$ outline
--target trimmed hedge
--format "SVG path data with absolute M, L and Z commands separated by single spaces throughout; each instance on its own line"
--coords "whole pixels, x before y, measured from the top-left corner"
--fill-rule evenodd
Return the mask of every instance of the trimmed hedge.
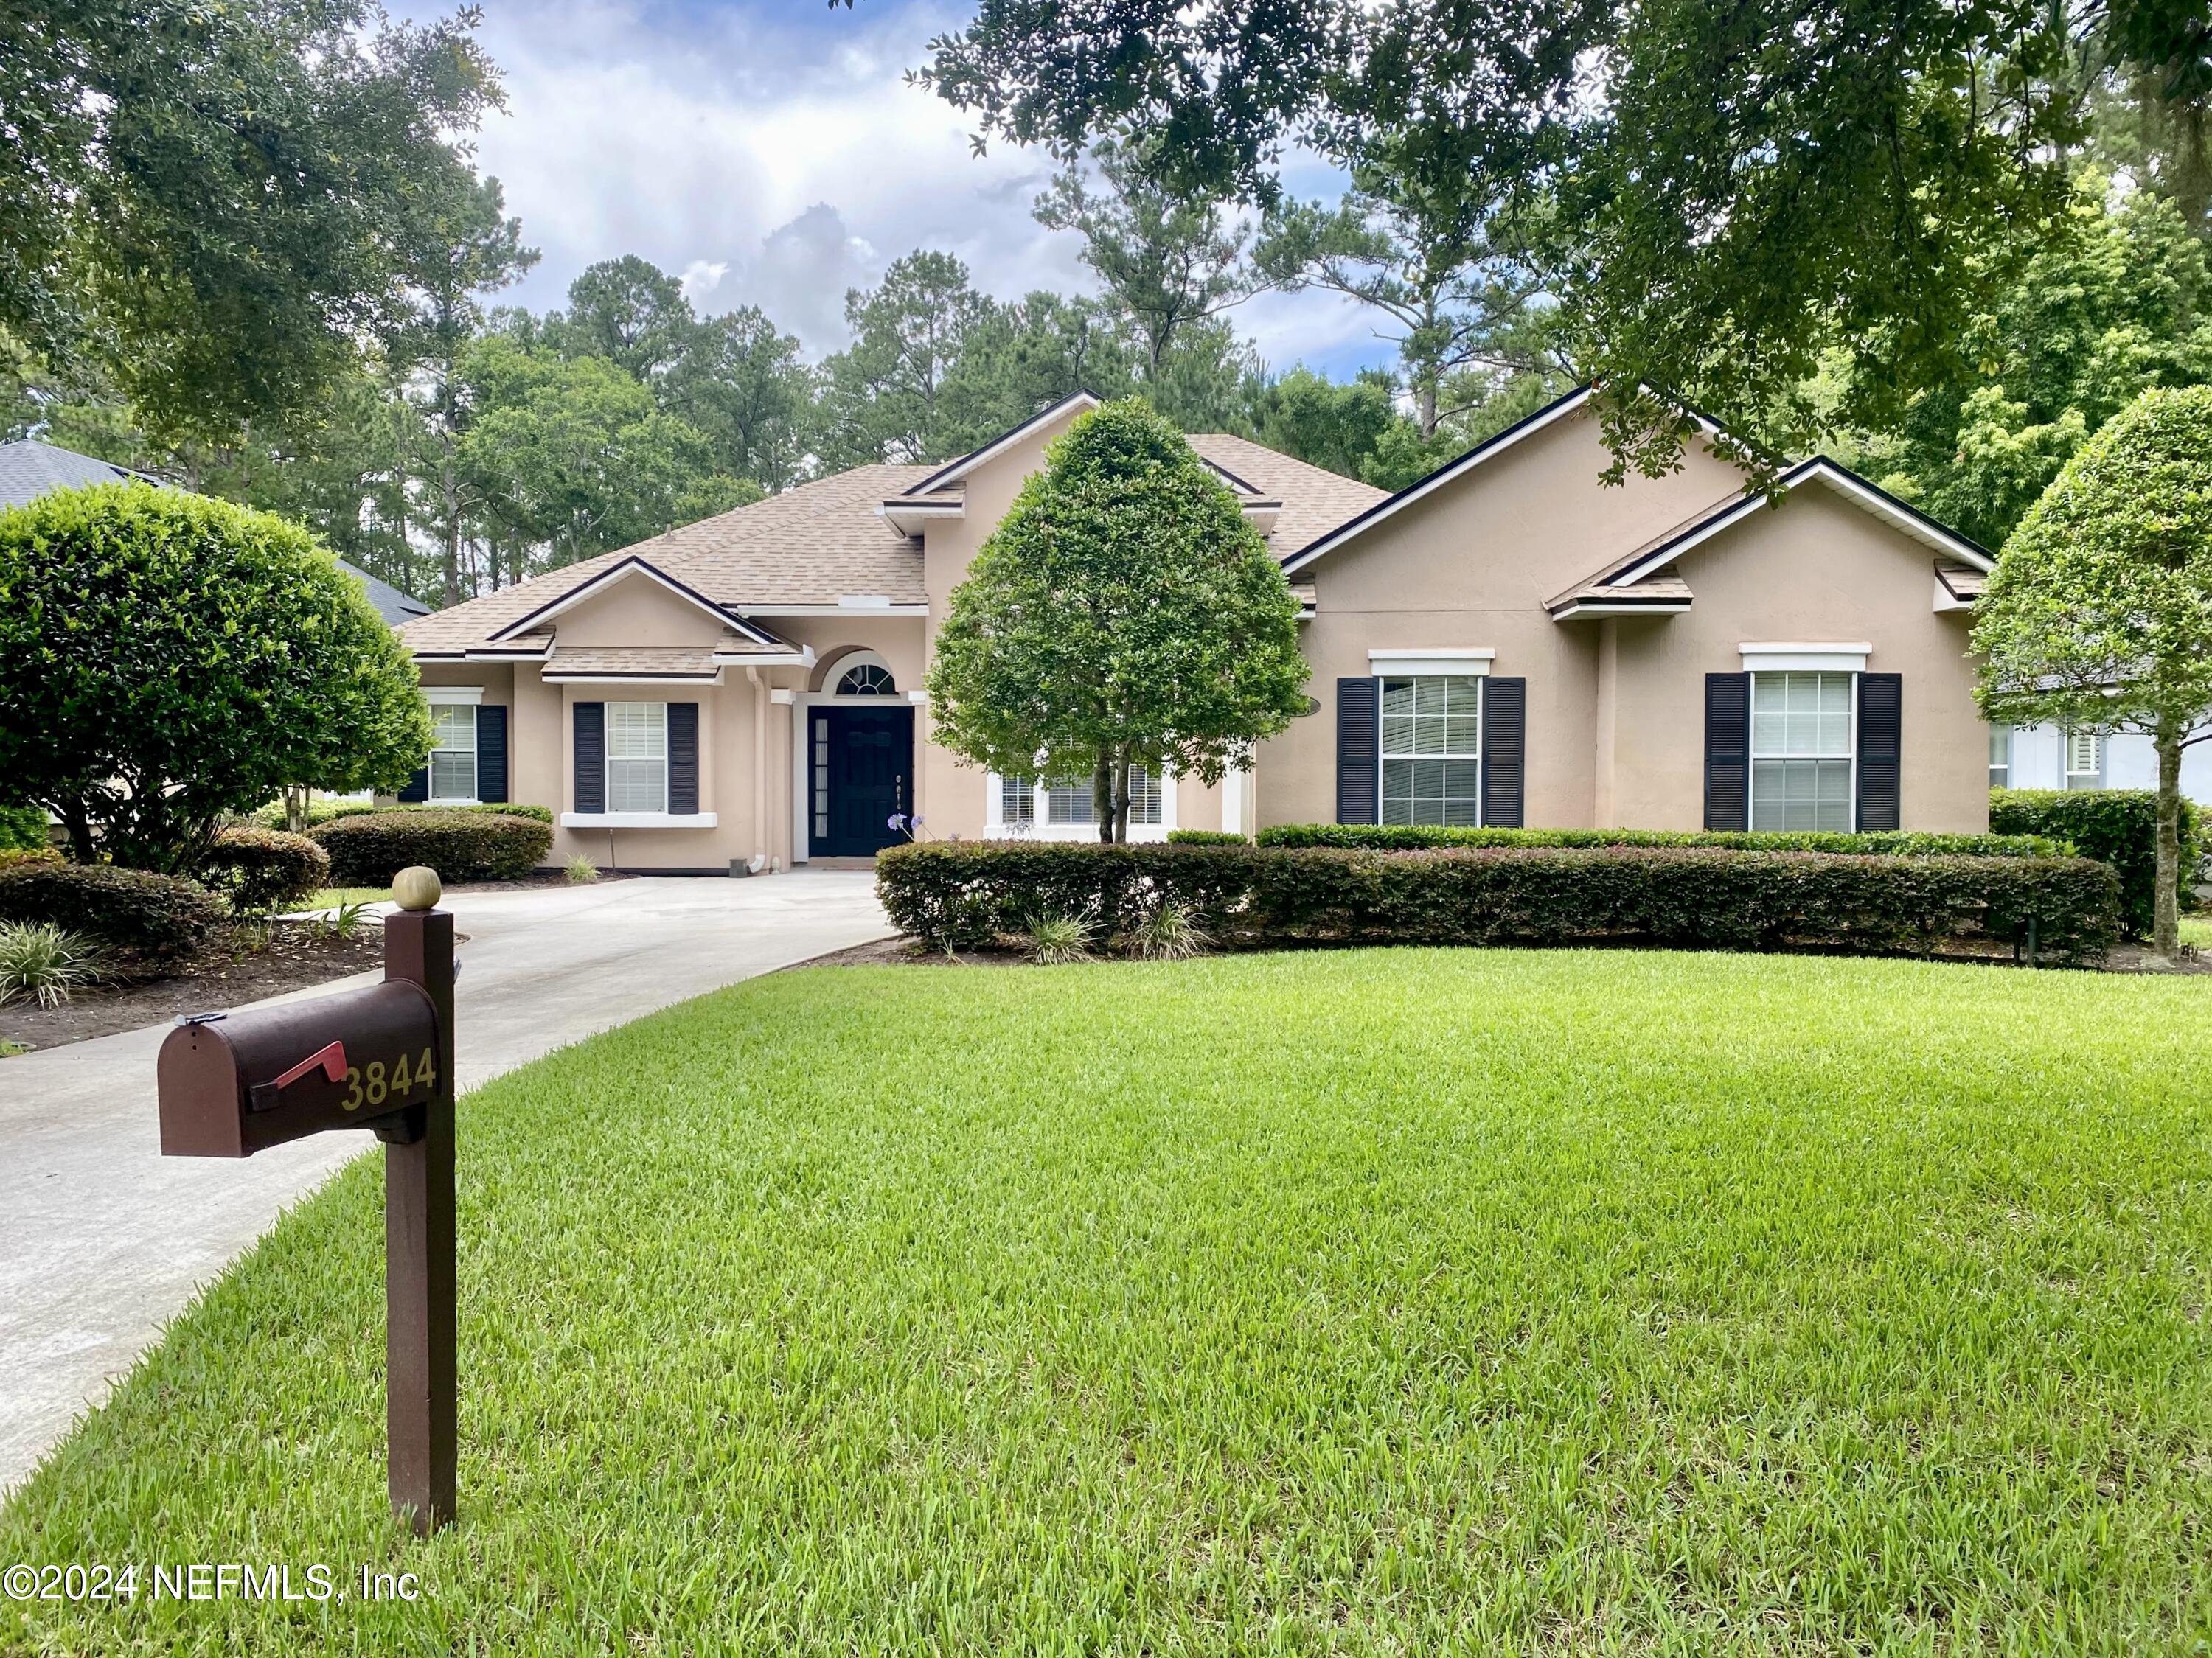
M 1231 832 L 1190 829 L 1176 829 L 1170 831 L 1165 838 L 1169 843 L 1182 845 L 1232 845 L 1240 846 L 1250 844 L 1249 837 Z
M 32 861 L 0 869 L 0 921 L 46 922 L 91 937 L 113 958 L 110 964 L 123 977 L 164 971 L 195 956 L 226 918 L 226 908 L 217 896 L 197 882 L 174 876 L 108 865 Z
M 1165 901 L 1180 903 L 1217 943 L 1236 949 L 1319 943 L 1462 944 L 1631 942 L 1677 947 L 1928 954 L 1940 948 L 2009 946 L 2036 920 L 2039 950 L 2054 960 L 2094 961 L 2118 937 L 2118 884 L 2110 868 L 2084 859 L 1847 855 L 1688 847 L 1503 848 L 1411 852 L 1190 845 L 935 842 L 896 847 L 878 856 L 878 888 L 887 912 L 900 928 L 937 946 L 985 946 L 1020 931 L 1031 915 L 1091 913 L 1108 933 L 1124 932 Z
M 1976 835 L 1911 831 L 1844 832 L 1739 832 L 1527 829 L 1310 823 L 1272 826 L 1258 832 L 1257 844 L 1281 847 L 1338 847 L 1390 850 L 1512 847 L 1539 848 L 1662 847 L 1815 853 L 1839 855 L 2015 857 L 2093 856 L 2062 837 L 2028 833 Z
M 2083 855 L 2112 865 L 2119 877 L 2122 896 L 2122 926 L 2130 937 L 2148 938 L 2154 928 L 2156 886 L 2156 793 L 2150 790 L 2039 790 L 1998 788 L 1990 790 L 1990 823 L 1994 832 L 2064 838 Z M 2199 864 L 2206 851 L 2202 809 L 2185 799 L 2182 802 L 2179 887 L 2182 909 L 2191 908 Z
M 64 861 L 59 851 L 52 847 L 42 846 L 32 848 L 0 848 L 0 871 L 35 864 L 43 865 L 58 864 Z
M 307 836 L 249 825 L 230 825 L 218 831 L 215 844 L 204 860 L 199 877 L 207 886 L 226 896 L 234 913 L 259 915 L 296 908 L 330 884 L 331 860 L 322 847 Z
M 460 810 L 410 810 L 347 816 L 312 829 L 311 836 L 329 855 L 331 884 L 343 886 L 387 885 L 398 870 L 419 864 L 434 869 L 445 883 L 519 878 L 528 874 L 545 856 L 553 836 L 550 824 L 528 816 Z
M 427 803 L 402 803 L 386 805 L 357 801 L 316 801 L 308 805 L 309 831 L 325 823 L 354 817 L 417 811 L 469 812 L 528 817 L 550 826 L 555 820 L 551 808 L 527 803 L 487 803 L 453 805 Z M 283 829 L 286 820 L 282 800 L 258 807 L 251 816 L 251 822 L 264 828 Z

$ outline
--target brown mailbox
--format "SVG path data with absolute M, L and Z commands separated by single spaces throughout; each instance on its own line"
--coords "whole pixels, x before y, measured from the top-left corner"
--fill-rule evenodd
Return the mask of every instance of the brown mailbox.
M 157 1066 L 163 1155 L 238 1157 L 328 1129 L 373 1127 L 408 1108 L 445 1097 L 436 1009 L 421 985 L 389 980 L 362 989 L 257 1011 L 181 1020 L 164 1043 Z
M 436 908 L 440 884 L 429 870 L 408 870 L 393 881 L 403 908 L 382 920 L 386 975 L 383 983 L 277 1006 L 181 1018 L 161 1048 L 157 1067 L 161 1149 L 165 1155 L 240 1157 L 323 1131 L 367 1127 L 385 1144 L 386 1183 L 387 1483 L 392 1508 L 421 1533 L 450 1523 L 455 1514 L 458 1411 L 453 1094 L 453 916 Z

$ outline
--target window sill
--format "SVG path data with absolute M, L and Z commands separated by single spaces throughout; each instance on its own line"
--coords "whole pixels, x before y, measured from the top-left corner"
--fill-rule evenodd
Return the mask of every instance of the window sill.
M 589 813 L 563 812 L 560 819 L 562 828 L 584 829 L 714 829 L 719 821 L 716 813 L 672 814 L 662 812 L 629 812 Z

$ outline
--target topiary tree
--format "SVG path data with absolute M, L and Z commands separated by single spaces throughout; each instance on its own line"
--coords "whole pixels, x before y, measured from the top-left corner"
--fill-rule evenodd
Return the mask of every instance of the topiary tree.
M 1245 521 L 1237 499 L 1203 465 L 1178 431 L 1138 399 L 1106 404 L 1080 417 L 1054 445 L 954 592 L 927 681 L 937 741 L 969 761 L 1008 775 L 1091 778 L 1102 841 L 1127 839 L 1132 767 L 1170 769 L 1217 783 L 1227 769 L 1249 765 L 1255 741 L 1280 732 L 1302 708 L 1308 668 L 1297 648 L 1296 602 L 1260 534 Z
M 291 781 L 340 791 L 402 786 L 430 744 L 429 723 L 410 659 L 356 582 L 300 526 L 274 515 L 192 495 L 135 483 L 53 492 L 0 515 L 0 800 L 46 806 L 64 824 L 75 858 L 165 872 L 196 871 L 225 815 L 252 811 Z
M 2159 762 L 2154 946 L 2170 957 L 2176 950 L 2181 806 L 2179 771 L 2185 747 L 2212 735 L 2212 386 L 2148 392 L 2113 417 L 2069 461 L 2007 542 L 1978 611 L 1972 642 L 1983 659 L 1977 698 L 1991 720 L 2027 724 L 2045 721 L 2151 736 Z

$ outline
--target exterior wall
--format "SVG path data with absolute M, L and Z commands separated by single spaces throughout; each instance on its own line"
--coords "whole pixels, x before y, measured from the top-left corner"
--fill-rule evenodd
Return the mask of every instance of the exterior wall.
M 1607 463 L 1595 420 L 1577 415 L 1527 439 L 1302 573 L 1316 580 L 1318 609 L 1304 635 L 1318 711 L 1263 748 L 1258 794 L 1259 823 L 1332 821 L 1335 815 L 1335 680 L 1370 675 L 1370 649 L 1492 648 L 1492 673 L 1527 678 L 1525 822 L 1530 826 L 1696 829 L 1703 825 L 1705 674 L 1741 669 L 1741 642 L 1872 642 L 1868 669 L 1904 675 L 1901 821 L 1906 828 L 1967 831 L 1986 827 L 1986 733 L 1972 701 L 1965 614 L 1933 611 L 1932 550 L 1814 483 L 1690 550 L 1681 567 L 1696 598 L 1687 615 L 1554 623 L 1543 603 L 1630 550 L 1653 542 L 1735 492 L 1741 475 L 1705 451 L 1692 451 L 1676 474 L 1605 488 L 1598 477 Z
M 2012 740 L 2011 786 L 2061 790 L 2068 785 L 2064 769 L 2063 732 L 2057 726 L 2015 728 Z M 2106 738 L 2101 787 L 2154 790 L 2157 784 L 2156 754 L 2150 738 L 2138 733 L 2115 733 Z M 2185 796 L 2200 804 L 2212 805 L 2212 743 L 2196 744 L 2184 750 L 2180 781 Z
M 1900 825 L 1910 829 L 1978 833 L 1987 828 L 1987 731 L 1972 701 L 1967 613 L 1932 610 L 1931 550 L 1815 483 L 1794 490 L 1778 508 L 1756 513 L 1690 552 L 1681 568 L 1696 597 L 1689 614 L 1662 619 L 1631 619 L 1620 624 L 1620 695 L 1613 753 L 1617 826 L 1693 830 L 1703 824 L 1704 675 L 1739 671 L 1743 641 L 1870 642 L 1867 669 L 1903 676 Z
M 1318 604 L 1303 637 L 1317 710 L 1261 750 L 1258 824 L 1334 820 L 1336 679 L 1370 675 L 1370 649 L 1492 648 L 1492 672 L 1528 680 L 1525 821 L 1532 827 L 1583 827 L 1595 821 L 1600 629 L 1553 622 L 1544 603 L 1622 553 L 1695 516 L 1739 487 L 1738 474 L 1699 448 L 1685 454 L 1682 470 L 1657 480 L 1632 477 L 1616 489 L 1601 486 L 1599 475 L 1609 463 L 1594 420 L 1577 414 L 1527 438 L 1298 574 L 1315 581 Z

